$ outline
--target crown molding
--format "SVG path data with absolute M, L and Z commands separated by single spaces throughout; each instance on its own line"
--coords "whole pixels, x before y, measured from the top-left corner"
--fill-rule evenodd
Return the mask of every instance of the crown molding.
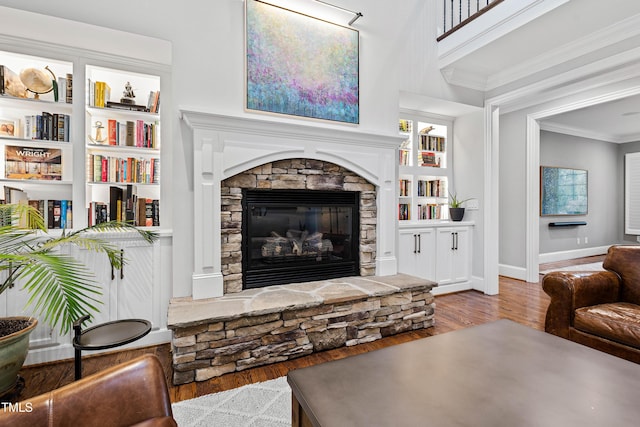
M 574 127 L 559 123 L 547 120 L 539 122 L 540 130 L 546 131 L 595 140 L 618 144 L 622 144 L 631 142 L 640 141 L 640 134 L 616 135 L 611 133 L 601 132 Z
M 490 91 L 504 85 L 527 77 L 534 74 L 560 65 L 588 54 L 634 37 L 640 36 L 640 14 L 626 18 L 622 21 L 599 30 L 577 40 L 561 45 L 556 48 L 488 77 L 487 76 L 485 90 Z

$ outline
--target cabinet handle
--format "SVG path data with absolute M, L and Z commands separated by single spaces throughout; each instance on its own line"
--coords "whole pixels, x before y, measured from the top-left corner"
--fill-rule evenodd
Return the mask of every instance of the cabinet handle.
M 417 252 L 417 235 L 415 234 L 413 235 L 414 239 L 414 251 L 413 251 L 415 255 Z
M 417 235 L 418 239 L 418 253 L 421 253 L 421 235 L 419 234 Z
M 120 251 L 120 259 L 121 263 L 120 274 L 120 279 L 124 279 L 124 251 L 122 248 Z
M 112 281 L 115 280 L 115 274 L 113 265 L 111 265 L 111 279 Z
M 458 232 L 453 233 L 455 234 L 455 250 L 458 250 Z
M 452 232 L 451 235 L 452 239 L 452 243 L 451 250 L 455 250 L 455 233 Z

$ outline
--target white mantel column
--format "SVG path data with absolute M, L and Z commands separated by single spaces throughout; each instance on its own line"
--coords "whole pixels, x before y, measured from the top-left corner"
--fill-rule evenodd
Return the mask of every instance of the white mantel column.
M 194 142 L 194 270 L 192 277 L 192 295 L 194 299 L 201 299 L 222 296 L 224 291 L 221 267 L 221 194 L 223 143 L 218 132 L 210 129 L 193 128 Z

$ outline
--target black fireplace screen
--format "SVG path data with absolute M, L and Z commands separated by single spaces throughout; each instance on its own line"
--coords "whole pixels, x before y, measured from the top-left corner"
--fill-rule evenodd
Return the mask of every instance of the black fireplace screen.
M 243 225 L 242 230 L 243 254 L 243 288 L 253 288 L 281 284 L 359 275 L 359 192 L 346 192 L 295 190 L 243 190 Z

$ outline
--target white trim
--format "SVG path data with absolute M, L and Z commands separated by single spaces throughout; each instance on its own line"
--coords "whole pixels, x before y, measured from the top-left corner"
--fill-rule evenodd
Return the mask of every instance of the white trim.
M 489 76 L 484 90 L 492 90 L 496 88 L 565 63 L 597 50 L 602 49 L 640 34 L 640 15 L 634 15 L 614 24 L 591 33 L 574 41 L 561 45 L 540 55 L 533 57 L 528 60 Z
M 526 197 L 526 243 L 526 259 L 527 271 L 526 280 L 529 282 L 538 282 L 538 276 L 539 232 L 539 197 Z M 538 194 L 540 178 L 539 172 L 540 158 L 540 128 L 537 121 L 529 116 L 527 116 L 527 135 L 526 174 L 526 188 L 527 194 Z
M 485 294 L 494 295 L 499 293 L 499 270 L 498 266 L 499 260 L 499 119 L 500 111 L 497 105 L 488 101 L 485 105 L 484 148 L 484 210 L 483 214 L 484 228 L 483 250 L 484 262 L 483 269 L 485 278 L 484 289 Z
M 527 269 L 520 267 L 502 264 L 499 264 L 499 272 L 500 276 L 503 276 L 523 281 L 527 281 Z
M 4 42 L 16 49 L 37 46 L 53 52 L 67 52 L 75 58 L 80 51 L 84 57 L 99 58 L 105 55 L 109 60 L 126 57 L 139 64 L 144 64 L 147 68 L 151 62 L 156 67 L 170 66 L 172 62 L 172 46 L 169 41 L 66 19 L 0 6 L 0 14 L 2 18 L 2 30 L 3 34 L 0 41 Z M 64 29 L 58 31 L 53 29 Z
M 640 134 L 634 134 L 621 136 L 602 132 L 596 132 L 592 130 L 587 130 L 545 120 L 539 123 L 540 129 L 546 131 L 595 140 L 621 144 L 622 143 L 634 142 L 640 140 Z
M 539 254 L 539 263 L 542 264 L 551 262 L 562 261 L 579 258 L 606 254 L 608 249 L 611 245 L 606 245 L 608 246 L 603 246 L 570 250 L 566 251 L 562 251 Z
M 457 292 L 466 291 L 474 289 L 471 281 L 466 281 L 464 282 L 445 285 L 440 285 L 432 288 L 431 292 L 434 296 L 447 294 Z

